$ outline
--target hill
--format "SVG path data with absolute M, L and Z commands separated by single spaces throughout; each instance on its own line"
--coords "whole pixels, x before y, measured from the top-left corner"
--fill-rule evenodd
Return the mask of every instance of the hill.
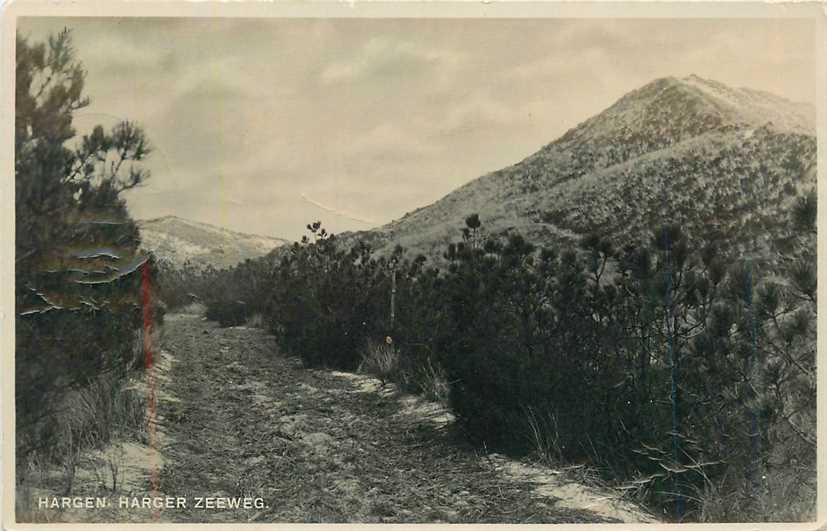
M 161 260 L 166 261 L 178 267 L 188 261 L 197 267 L 202 268 L 211 265 L 217 268 L 231 267 L 249 258 L 255 258 L 263 256 L 288 241 L 279 238 L 241 233 L 204 223 L 192 221 L 174 216 L 167 216 L 159 218 L 138 221 L 141 240 L 141 247 L 152 252 Z
M 447 242 L 457 241 L 465 216 L 478 212 L 489 235 L 519 231 L 531 241 L 548 245 L 571 242 L 594 230 L 614 238 L 619 243 L 645 240 L 651 228 L 665 222 L 680 224 L 693 237 L 719 242 L 720 247 L 741 255 L 768 256 L 767 249 L 783 247 L 781 222 L 795 198 L 816 186 L 815 108 L 756 90 L 736 88 L 692 75 L 685 78 L 660 78 L 622 97 L 613 106 L 580 124 L 521 162 L 478 178 L 428 206 L 416 210 L 395 221 L 370 231 L 341 234 L 344 244 L 359 239 L 367 240 L 382 255 L 398 244 L 439 264 Z

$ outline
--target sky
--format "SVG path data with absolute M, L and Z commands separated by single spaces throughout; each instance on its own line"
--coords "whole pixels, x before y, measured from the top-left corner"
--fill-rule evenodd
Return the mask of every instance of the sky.
M 697 75 L 731 85 L 766 90 L 795 101 L 815 102 L 813 21 L 788 19 L 314 19 L 26 18 L 17 23 L 21 34 L 36 42 L 65 27 L 71 28 L 75 49 L 87 72 L 86 91 L 92 103 L 76 114 L 75 125 L 80 135 L 99 123 L 108 127 L 126 118 L 143 126 L 154 149 L 146 164 L 153 174 L 143 187 L 125 193 L 130 211 L 138 219 L 174 215 L 250 233 L 297 239 L 308 222 L 320 219 L 333 233 L 379 226 L 434 201 L 479 176 L 517 162 L 611 104 L 626 93 L 659 77 Z

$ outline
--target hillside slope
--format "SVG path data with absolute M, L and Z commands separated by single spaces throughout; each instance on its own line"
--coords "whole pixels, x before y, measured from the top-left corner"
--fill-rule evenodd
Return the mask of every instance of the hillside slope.
M 241 233 L 204 223 L 192 221 L 174 216 L 166 216 L 160 218 L 139 221 L 138 225 L 141 237 L 141 247 L 152 252 L 160 259 L 178 267 L 189 261 L 195 267 L 201 268 L 211 265 L 217 268 L 223 268 L 235 265 L 247 259 L 263 256 L 288 241 L 282 239 Z
M 766 93 L 742 88 L 734 88 L 692 75 L 682 79 L 664 77 L 626 95 L 602 113 L 592 117 L 517 164 L 480 177 L 434 203 L 374 230 L 340 235 L 346 244 L 358 238 L 368 241 L 382 254 L 398 243 L 414 254 L 424 254 L 439 264 L 446 243 L 457 240 L 466 215 L 478 212 L 489 235 L 519 231 L 532 241 L 548 245 L 571 242 L 594 230 L 623 243 L 647 239 L 650 229 L 664 222 L 681 224 L 692 237 L 718 241 L 722 248 L 764 256 L 768 247 L 780 245 L 781 221 L 795 198 L 816 186 L 814 108 Z

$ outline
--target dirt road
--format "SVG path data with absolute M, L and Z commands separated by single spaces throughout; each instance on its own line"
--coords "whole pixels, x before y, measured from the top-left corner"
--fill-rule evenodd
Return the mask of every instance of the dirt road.
M 196 497 L 262 498 L 265 508 L 197 509 L 191 501 L 186 508 L 161 511 L 161 520 L 211 522 L 251 521 L 266 522 L 590 522 L 607 521 L 591 512 L 564 509 L 530 495 L 531 484 L 504 480 L 491 465 L 439 424 L 407 414 L 396 397 L 366 390 L 356 380 L 334 372 L 303 369 L 298 359 L 280 355 L 271 337 L 254 328 L 222 329 L 193 315 L 167 318 L 162 349 L 174 360 L 158 408 L 165 434 L 159 489 L 166 495 Z
M 603 498 L 589 494 L 576 483 L 538 485 L 537 472 L 507 460 L 481 456 L 465 443 L 438 408 L 428 417 L 428 403 L 412 397 L 401 397 L 365 376 L 302 368 L 300 360 L 280 354 L 272 338 L 257 328 L 220 328 L 196 315 L 172 314 L 165 320 L 154 381 L 158 423 L 157 448 L 127 454 L 123 469 L 136 479 L 124 481 L 122 492 L 110 493 L 110 507 L 99 511 L 67 511 L 61 519 L 72 521 L 249 522 L 448 522 L 551 523 L 645 521 L 642 514 L 611 510 Z M 152 510 L 118 507 L 116 499 L 139 500 L 149 495 L 184 498 L 187 506 Z M 150 478 L 157 478 L 158 491 L 150 492 Z M 247 501 L 249 508 L 226 506 Z

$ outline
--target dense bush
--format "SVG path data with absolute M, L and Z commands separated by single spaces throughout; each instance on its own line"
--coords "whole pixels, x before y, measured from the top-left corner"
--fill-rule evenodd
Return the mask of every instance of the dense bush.
M 485 237 L 479 217 L 469 216 L 460 241 L 449 245 L 444 256 L 449 265 L 442 271 L 426 267 L 424 257 L 407 260 L 403 248 L 378 259 L 364 242 L 347 251 L 317 223 L 307 226 L 311 234 L 282 254 L 279 264 L 253 272 L 249 263 L 222 274 L 228 284 L 214 283 L 215 305 L 230 313 L 244 311 L 231 305 L 249 293 L 259 305 L 265 295 L 264 317 L 286 351 L 300 355 L 307 364 L 351 369 L 359 367 L 423 393 L 447 384 L 450 405 L 467 434 L 486 446 L 520 453 L 540 449 L 559 459 L 590 461 L 618 480 L 633 479 L 678 518 L 700 519 L 737 517 L 715 506 L 722 491 L 740 512 L 737 518 L 765 519 L 789 514 L 772 505 L 792 493 L 800 500 L 814 500 L 815 441 L 815 341 L 814 196 L 801 197 L 789 228 L 793 250 L 781 276 L 688 238 L 677 226 L 655 227 L 648 242 L 619 249 L 595 233 L 583 239 L 578 249 L 541 249 L 515 234 L 503 240 Z M 797 475 L 787 471 L 792 459 L 799 466 Z
M 274 281 L 274 286 L 265 315 L 273 331 L 286 349 L 299 355 L 309 365 L 322 365 L 353 369 L 358 366 L 369 338 L 383 337 L 389 333 L 389 327 L 385 294 L 389 292 L 390 261 L 370 259 L 370 248 L 361 244 L 348 251 L 337 249 L 335 237 L 328 234 L 318 223 L 308 226 L 312 236 L 294 245 L 281 260 Z
M 190 262 L 186 262 L 181 267 L 169 261 L 159 261 L 156 267 L 157 273 L 157 293 L 169 310 L 178 310 L 194 303 L 200 302 L 207 279 L 205 271 Z

